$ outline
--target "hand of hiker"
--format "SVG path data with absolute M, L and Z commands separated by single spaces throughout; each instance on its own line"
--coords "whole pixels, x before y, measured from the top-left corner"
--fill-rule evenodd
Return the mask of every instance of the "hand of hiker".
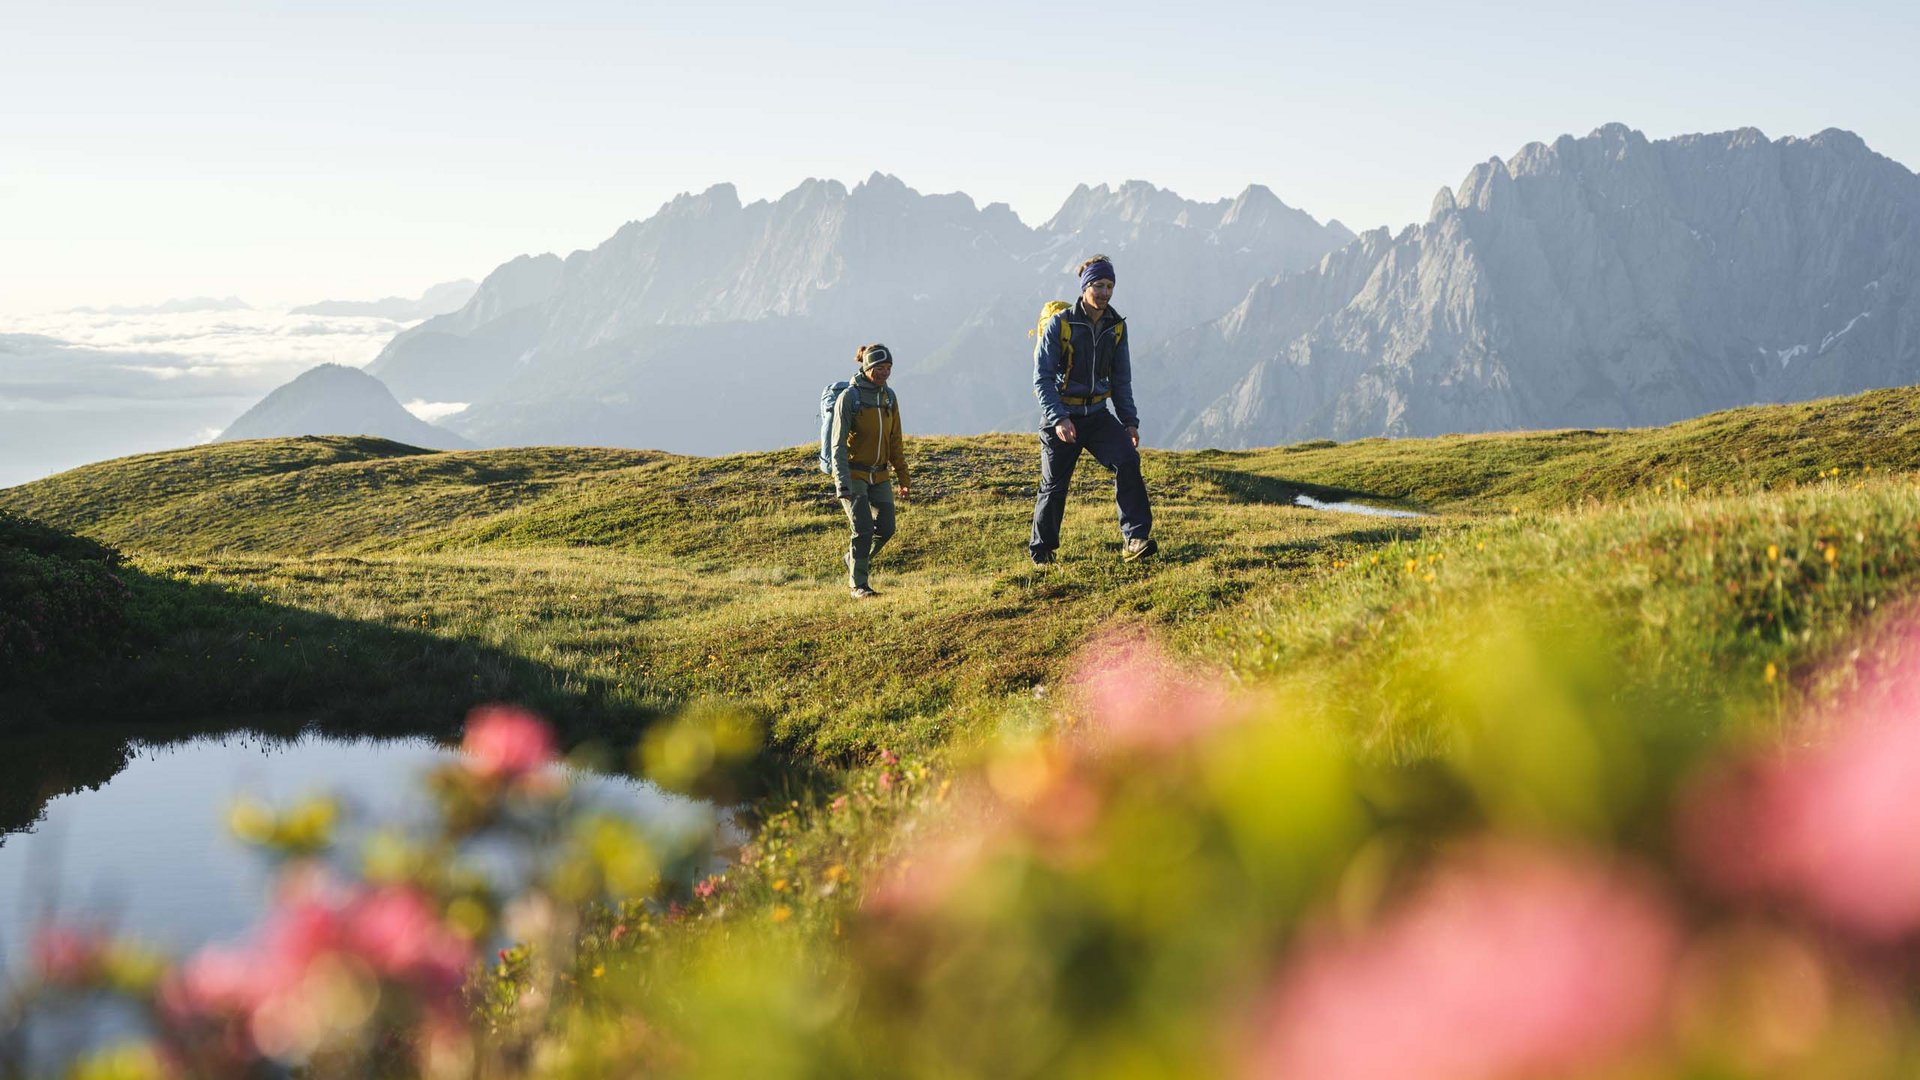
M 1060 440 L 1069 443 L 1076 442 L 1077 434 L 1075 426 L 1070 419 L 1064 419 L 1054 425 L 1054 431 Z
M 897 495 L 903 499 L 910 497 L 910 486 L 903 482 L 897 486 Z
M 1138 428 L 1129 426 L 1126 430 L 1131 440 L 1133 447 L 1137 449 L 1139 446 L 1139 439 Z

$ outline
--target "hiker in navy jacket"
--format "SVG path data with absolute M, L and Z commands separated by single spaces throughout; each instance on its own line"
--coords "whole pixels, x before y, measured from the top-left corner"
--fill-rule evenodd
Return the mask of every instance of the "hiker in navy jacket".
M 1105 255 L 1095 255 L 1080 266 L 1081 297 L 1075 304 L 1052 316 L 1038 336 L 1035 352 L 1035 391 L 1041 405 L 1041 476 L 1029 543 L 1029 555 L 1035 564 L 1053 563 L 1072 474 L 1083 447 L 1114 474 L 1120 529 L 1124 540 L 1123 559 L 1131 561 L 1152 556 L 1159 548 L 1151 537 L 1152 513 L 1140 467 L 1138 414 L 1133 397 L 1130 355 L 1124 318 L 1109 305 L 1116 281 L 1112 262 Z

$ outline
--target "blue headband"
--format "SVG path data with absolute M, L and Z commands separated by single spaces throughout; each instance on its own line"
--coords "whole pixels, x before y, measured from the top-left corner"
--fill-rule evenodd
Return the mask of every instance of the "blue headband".
M 1083 290 L 1096 281 L 1101 280 L 1116 281 L 1114 267 L 1109 261 L 1099 260 L 1088 265 L 1080 273 L 1080 285 Z

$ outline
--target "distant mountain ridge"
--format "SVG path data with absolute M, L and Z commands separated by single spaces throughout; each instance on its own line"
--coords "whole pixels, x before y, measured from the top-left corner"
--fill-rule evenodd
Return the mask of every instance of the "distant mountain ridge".
M 514 259 L 489 275 L 466 307 L 401 333 L 368 368 L 404 399 L 473 403 L 446 424 L 489 446 L 555 439 L 708 453 L 792 444 L 810 436 L 813 418 L 791 403 L 813 399 L 822 383 L 845 375 L 857 345 L 884 339 L 902 359 L 896 382 L 916 407 L 911 420 L 919 431 L 962 432 L 1026 425 L 1033 414 L 1026 331 L 1043 301 L 1076 290 L 1070 268 L 1096 249 L 1118 258 L 1145 350 L 1173 331 L 1210 317 L 1258 280 L 1311 265 L 1353 235 L 1335 222 L 1322 226 L 1261 187 L 1215 204 L 1196 203 L 1142 183 L 1078 190 L 1049 224 L 1031 230 L 1002 203 L 980 207 L 964 194 L 924 195 L 878 172 L 853 188 L 831 180 L 809 180 L 777 200 L 743 204 L 730 184 L 675 198 L 649 219 L 629 223 L 594 250 Z
M 1077 188 L 1046 223 L 1030 229 L 1002 204 L 977 205 L 965 194 L 923 195 L 882 173 L 854 186 L 812 179 L 778 199 L 743 204 L 731 184 L 677 197 L 588 252 L 518 257 L 490 273 L 464 307 L 401 332 L 367 369 L 405 400 L 469 404 L 444 423 L 483 446 L 554 442 L 720 453 L 806 442 L 818 386 L 847 372 L 855 346 L 880 339 L 894 348 L 908 429 L 926 434 L 1025 429 L 1034 423 L 1029 330 L 1042 302 L 1074 294 L 1073 266 L 1094 251 L 1114 256 L 1120 273 L 1115 305 L 1129 320 L 1146 441 L 1161 446 L 1250 446 L 1301 439 L 1531 428 L 1653 425 L 1744 403 L 1789 401 L 1920 381 L 1920 314 L 1911 291 L 1920 274 L 1920 177 L 1841 130 L 1773 141 L 1752 129 L 1655 141 L 1617 123 L 1485 162 L 1436 197 L 1427 223 L 1355 236 L 1338 221 L 1319 222 L 1256 184 L 1234 198 L 1200 203 L 1142 182 Z
M 466 449 L 473 445 L 458 435 L 420 420 L 405 410 L 379 380 L 357 369 L 337 364 L 322 364 L 311 369 L 277 389 L 245 413 L 216 438 L 216 442 L 303 435 L 372 435 L 427 449 Z
M 478 284 L 468 278 L 429 286 L 418 299 L 392 296 L 370 301 L 327 300 L 293 308 L 291 314 L 327 316 L 364 316 L 385 318 L 403 322 L 422 319 L 459 310 L 470 300 L 478 288 Z
M 1291 440 L 1529 428 L 1657 425 L 1737 404 L 1793 401 L 1920 382 L 1920 177 L 1843 130 L 1771 141 L 1754 129 L 1653 141 L 1621 124 L 1529 146 L 1511 158 L 1477 165 L 1457 187 L 1438 192 L 1429 222 L 1394 235 L 1379 229 L 1323 261 L 1314 271 L 1262 284 L 1229 314 L 1175 342 L 1175 353 L 1202 354 L 1232 385 L 1176 436 L 1181 446 L 1251 446 Z
M 71 309 L 73 314 L 135 315 L 246 311 L 254 310 L 249 304 L 234 295 L 223 298 L 203 297 L 180 298 L 149 305 L 117 305 L 105 307 L 83 307 Z

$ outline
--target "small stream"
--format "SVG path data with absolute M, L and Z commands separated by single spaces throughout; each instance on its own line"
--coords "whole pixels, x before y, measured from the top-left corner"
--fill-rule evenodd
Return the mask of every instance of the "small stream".
M 1352 502 L 1323 502 L 1305 494 L 1297 494 L 1294 501 L 1295 505 L 1311 509 L 1340 512 L 1391 518 L 1415 518 L 1428 516 L 1415 511 L 1378 507 Z

